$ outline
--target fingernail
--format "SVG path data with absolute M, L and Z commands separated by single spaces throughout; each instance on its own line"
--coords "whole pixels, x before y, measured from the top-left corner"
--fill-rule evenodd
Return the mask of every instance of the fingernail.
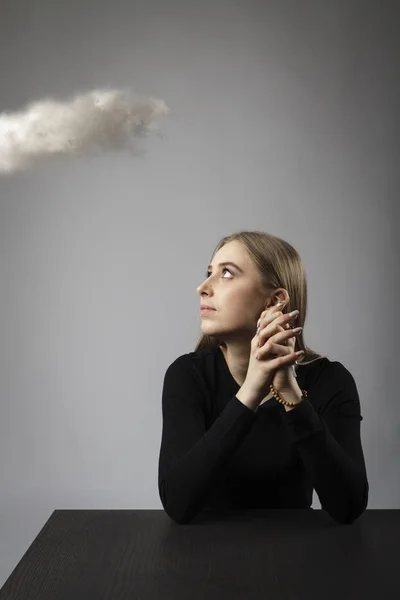
M 289 312 L 289 316 L 294 316 L 299 314 L 299 310 L 295 310 L 290 313 Z
M 257 327 L 259 327 L 261 321 L 261 317 L 260 317 L 257 323 Z

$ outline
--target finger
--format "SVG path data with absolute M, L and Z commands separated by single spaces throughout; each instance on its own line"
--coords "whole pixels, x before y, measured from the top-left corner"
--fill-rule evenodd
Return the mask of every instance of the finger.
M 259 349 L 264 354 L 269 354 L 271 353 L 281 355 L 283 350 L 284 355 L 288 352 L 291 353 L 293 349 L 291 345 L 285 345 L 284 343 L 292 337 L 300 334 L 302 330 L 302 326 L 293 330 L 285 330 L 274 335 L 267 340 L 264 344 L 260 345 Z M 274 352 L 276 351 L 269 348 L 274 348 L 277 347 L 281 350 L 278 352 Z
M 291 347 L 272 342 L 269 339 L 266 344 L 257 350 L 256 355 L 257 360 L 267 360 L 272 361 L 278 358 L 283 359 L 287 357 L 291 357 L 291 360 L 295 361 L 297 358 L 294 353 Z
M 298 318 L 298 314 L 290 316 L 290 314 L 284 314 L 280 311 L 276 311 L 272 313 L 262 313 L 262 314 L 257 324 L 258 331 L 260 331 L 274 323 L 280 325 L 284 327 L 287 323 L 294 322 Z
M 285 330 L 282 326 L 274 322 L 262 330 L 258 329 L 258 333 L 256 334 L 258 339 L 258 346 L 260 346 L 264 344 L 271 336 Z
M 304 351 L 300 351 L 295 353 L 291 353 L 284 356 L 278 356 L 269 361 L 269 367 L 273 370 L 277 370 L 282 367 L 296 364 L 298 359 L 304 354 Z M 259 359 L 263 358 L 255 356 Z
M 284 324 L 280 325 L 279 323 L 274 321 L 259 331 L 258 336 L 258 347 L 262 346 L 268 339 L 274 335 L 278 334 L 279 332 L 283 332 L 293 334 L 294 329 L 289 328 L 284 330 Z M 287 337 L 283 339 L 288 339 Z
M 279 310 L 273 310 L 272 312 L 268 311 L 264 311 L 261 315 L 257 323 L 257 327 L 259 325 L 262 327 L 264 327 L 273 321 L 279 318 L 279 322 L 283 324 L 288 320 L 293 320 L 299 317 L 299 311 L 291 311 L 298 314 L 291 315 L 290 313 L 284 313 Z
M 283 315 L 282 311 L 274 311 L 272 312 L 264 311 L 261 315 L 257 323 L 257 327 L 260 327 L 260 329 L 264 327 L 276 319 L 282 316 L 284 316 Z

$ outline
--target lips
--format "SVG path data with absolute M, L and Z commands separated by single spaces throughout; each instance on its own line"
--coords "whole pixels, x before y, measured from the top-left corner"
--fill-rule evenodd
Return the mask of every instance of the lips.
M 201 311 L 206 310 L 215 310 L 215 309 L 206 305 L 201 305 L 200 308 Z

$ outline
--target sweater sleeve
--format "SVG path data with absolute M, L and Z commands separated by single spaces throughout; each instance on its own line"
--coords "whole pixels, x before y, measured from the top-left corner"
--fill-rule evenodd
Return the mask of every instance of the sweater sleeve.
M 223 411 L 208 430 L 206 429 L 204 404 L 205 394 L 193 368 L 183 355 L 168 367 L 164 379 L 162 395 L 162 431 L 158 470 L 158 486 L 160 498 L 165 511 L 174 521 L 180 524 L 188 523 L 203 508 L 221 473 L 252 427 L 257 414 L 233 396 Z
M 361 420 L 359 396 L 354 378 L 348 370 L 339 361 L 332 361 L 312 392 L 321 408 L 318 415 L 308 400 L 304 400 L 293 411 L 281 412 L 289 437 L 297 449 L 307 470 L 323 509 L 327 511 L 333 519 L 339 522 L 349 524 L 356 520 L 364 511 L 368 505 L 369 486 L 361 442 L 360 429 Z

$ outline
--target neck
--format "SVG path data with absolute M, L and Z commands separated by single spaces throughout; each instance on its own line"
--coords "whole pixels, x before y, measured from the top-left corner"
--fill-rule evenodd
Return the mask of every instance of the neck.
M 223 354 L 228 367 L 233 377 L 240 386 L 242 386 L 245 380 L 248 368 L 251 347 L 250 343 L 245 346 L 243 344 L 239 346 L 231 345 L 225 346 L 219 346 Z

